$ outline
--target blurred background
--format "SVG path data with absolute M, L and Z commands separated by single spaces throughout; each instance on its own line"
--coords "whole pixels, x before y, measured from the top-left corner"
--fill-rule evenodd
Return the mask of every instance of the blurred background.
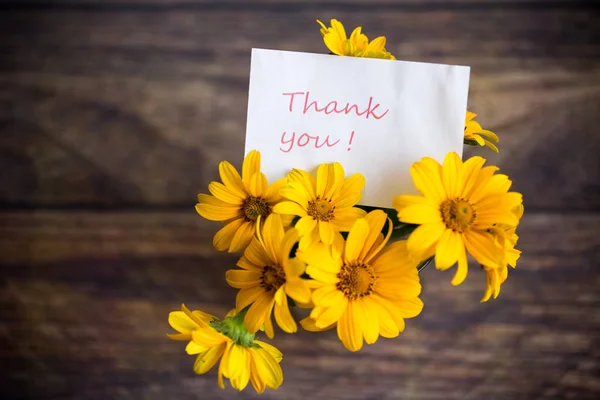
M 400 60 L 471 65 L 469 109 L 479 114 L 478 120 L 501 137 L 499 156 L 479 147 L 466 154 L 482 154 L 514 180 L 514 189 L 524 193 L 526 213 L 518 232 L 523 255 L 497 300 L 480 305 L 486 277 L 473 264 L 467 282 L 456 288 L 449 285 L 453 272 L 423 271 L 425 309 L 396 340 L 383 339 L 355 354 L 345 351 L 334 334 L 276 334 L 275 343 L 283 352 L 284 383 L 279 391 L 264 394 L 262 398 L 306 399 L 600 399 L 600 122 L 600 15 L 593 1 L 513 0 L 488 1 L 465 0 L 285 1 L 149 0 L 0 1 L 0 357 L 4 371 L 0 377 L 2 399 L 194 399 L 257 398 L 251 388 L 242 393 L 217 388 L 215 370 L 201 377 L 192 373 L 193 357 L 185 355 L 183 344 L 167 340 L 167 314 L 183 303 L 222 316 L 233 304 L 236 291 L 228 287 L 222 274 L 237 261 L 235 256 L 214 251 L 210 241 L 219 226 L 203 220 L 194 212 L 195 196 L 217 177 L 217 163 L 226 158 L 239 167 L 243 151 L 251 47 L 326 53 L 315 19 L 339 18 L 350 30 L 359 24 L 370 38 L 387 35 L 387 49 Z

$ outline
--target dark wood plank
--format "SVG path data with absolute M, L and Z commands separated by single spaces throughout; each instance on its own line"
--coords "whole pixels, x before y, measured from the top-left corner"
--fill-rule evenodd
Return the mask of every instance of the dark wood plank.
M 481 115 L 481 123 L 500 134 L 502 153 L 498 156 L 480 150 L 509 173 L 530 208 L 600 210 L 599 139 L 592 134 L 600 122 L 600 39 L 596 15 L 589 9 L 547 9 L 509 8 L 450 10 L 379 11 L 366 9 L 359 13 L 333 7 L 320 12 L 310 8 L 292 13 L 265 9 L 249 12 L 182 9 L 159 11 L 130 9 L 3 12 L 0 18 L 0 164 L 1 177 L 0 204 L 21 207 L 85 205 L 90 207 L 157 206 L 187 206 L 216 174 L 216 163 L 225 158 L 239 165 L 244 139 L 250 47 L 261 47 L 325 53 L 314 18 L 337 17 L 351 26 L 362 24 L 367 32 L 388 35 L 389 49 L 402 59 L 472 65 L 470 107 Z
M 560 6 L 582 6 L 591 7 L 591 2 L 583 0 L 566 1 L 562 0 L 498 0 L 483 2 L 479 0 L 405 0 L 401 2 L 394 0 L 376 0 L 366 3 L 360 0 L 327 0 L 326 2 L 318 0 L 288 0 L 283 2 L 279 0 L 23 0 L 16 2 L 5 1 L 10 7 L 17 8 L 24 5 L 32 7 L 55 6 L 53 7 L 70 6 L 83 8 L 91 6 L 105 7 L 118 6 L 125 6 L 133 8 L 140 8 L 144 6 L 150 6 L 179 7 L 183 8 L 191 6 L 224 8 L 233 5 L 239 7 L 258 7 L 264 5 L 279 7 L 313 7 L 317 5 L 326 8 L 333 6 L 338 7 L 349 7 L 356 6 L 367 9 L 384 6 L 399 9 L 410 7 L 420 6 L 440 8 L 462 6 L 467 6 L 485 8 L 494 8 L 500 6 L 507 7 L 534 7 L 539 5 L 548 8 Z
M 223 272 L 235 264 L 235 256 L 212 251 L 209 244 L 216 225 L 200 220 L 192 211 L 176 213 L 0 212 L 0 254 L 3 272 L 0 293 L 1 337 L 0 358 L 9 368 L 2 375 L 3 398 L 169 399 L 258 398 L 250 391 L 239 393 L 218 390 L 214 371 L 205 376 L 192 375 L 192 358 L 184 354 L 181 344 L 167 340 L 167 313 L 183 302 L 221 315 L 232 306 L 235 292 L 224 283 Z M 281 389 L 261 398 L 428 399 L 595 399 L 600 393 L 600 328 L 597 266 L 600 261 L 599 214 L 564 215 L 527 212 L 520 227 L 522 258 L 496 301 L 479 304 L 484 282 L 482 274 L 474 267 L 464 284 L 456 288 L 449 284 L 451 273 L 442 273 L 428 267 L 423 274 L 425 310 L 418 318 L 407 322 L 407 329 L 398 339 L 381 341 L 354 355 L 344 350 L 333 333 L 313 334 L 303 332 L 293 335 L 277 333 L 274 342 L 284 353 L 285 382 Z

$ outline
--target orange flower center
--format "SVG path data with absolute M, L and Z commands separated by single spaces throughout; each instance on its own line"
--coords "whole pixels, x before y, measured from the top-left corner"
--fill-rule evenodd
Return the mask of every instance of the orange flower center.
M 339 281 L 336 286 L 338 290 L 342 291 L 345 296 L 350 300 L 355 300 L 370 295 L 373 291 L 376 277 L 371 267 L 361 263 L 355 263 L 345 264 L 337 275 Z
M 442 218 L 447 228 L 461 233 L 472 226 L 476 218 L 476 212 L 470 203 L 463 199 L 456 199 L 452 200 L 447 200 L 442 203 L 440 207 Z
M 260 286 L 264 288 L 267 293 L 273 293 L 277 291 L 286 281 L 284 272 L 282 268 L 277 265 L 272 266 L 267 266 L 263 267 L 260 279 Z
M 270 206 L 266 200 L 260 197 L 249 196 L 243 201 L 242 205 L 242 209 L 245 215 L 247 221 L 256 221 L 259 216 L 266 218 L 272 211 Z
M 334 218 L 335 207 L 330 200 L 322 199 L 317 195 L 316 200 L 308 201 L 307 214 L 317 220 L 322 221 L 329 221 Z

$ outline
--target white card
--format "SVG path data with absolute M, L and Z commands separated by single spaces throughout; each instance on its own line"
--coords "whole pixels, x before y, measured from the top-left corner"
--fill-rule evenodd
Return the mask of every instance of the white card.
M 361 172 L 367 181 L 360 204 L 364 205 L 391 208 L 393 199 L 396 195 L 417 193 L 409 171 L 411 165 L 427 155 L 441 162 L 449 151 L 462 155 L 470 67 L 462 66 L 349 57 L 273 50 L 253 49 L 252 53 L 245 152 L 256 150 L 261 151 L 262 169 L 271 183 L 283 177 L 294 167 L 312 172 L 321 163 L 340 162 L 348 175 Z

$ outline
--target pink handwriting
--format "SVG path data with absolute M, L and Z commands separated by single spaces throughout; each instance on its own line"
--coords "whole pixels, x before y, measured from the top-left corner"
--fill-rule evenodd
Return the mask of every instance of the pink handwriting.
M 389 112 L 388 108 L 382 113 L 377 114 L 375 111 L 380 107 L 380 103 L 373 104 L 373 97 L 371 96 L 366 107 L 359 110 L 359 106 L 356 104 L 348 102 L 343 106 L 336 101 L 329 101 L 324 107 L 320 107 L 316 100 L 310 101 L 310 91 L 304 92 L 287 92 L 281 93 L 285 96 L 289 96 L 289 111 L 293 113 L 296 96 L 301 99 L 303 97 L 304 101 L 302 113 L 306 115 L 309 111 L 313 111 L 319 113 L 323 112 L 327 115 L 334 113 L 347 115 L 353 113 L 359 117 L 363 116 L 367 119 L 371 116 L 378 120 L 384 117 Z
M 321 136 L 317 135 L 314 136 L 304 133 L 296 137 L 296 132 L 292 132 L 288 139 L 288 132 L 283 132 L 280 140 L 281 144 L 280 151 L 287 153 L 293 150 L 294 147 L 304 147 L 308 146 L 317 149 L 324 148 L 330 148 L 335 146 L 342 141 L 338 139 L 333 142 L 330 142 L 330 135 L 327 135 L 321 142 Z M 355 133 L 356 132 L 352 131 L 349 138 L 347 150 L 350 152 Z

